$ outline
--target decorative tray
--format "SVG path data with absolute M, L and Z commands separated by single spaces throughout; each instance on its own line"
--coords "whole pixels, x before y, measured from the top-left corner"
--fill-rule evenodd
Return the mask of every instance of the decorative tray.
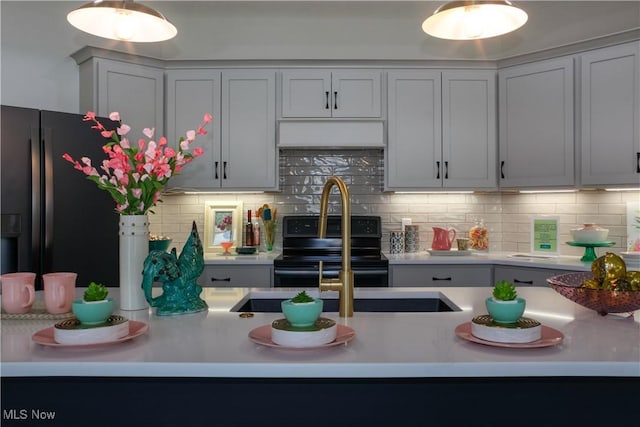
M 46 309 L 43 301 L 36 301 L 31 308 L 30 312 L 21 314 L 17 314 L 7 313 L 2 308 L 1 317 L 2 320 L 61 320 L 75 317 L 71 311 L 66 313 L 54 314 L 48 313 Z
M 469 250 L 439 250 L 427 249 L 427 251 L 430 255 L 435 256 L 462 256 L 471 255 L 473 251 Z

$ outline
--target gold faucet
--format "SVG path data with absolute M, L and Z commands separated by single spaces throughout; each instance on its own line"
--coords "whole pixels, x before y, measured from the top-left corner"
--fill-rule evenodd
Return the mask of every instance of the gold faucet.
M 342 261 L 341 270 L 337 279 L 327 279 L 323 278 L 323 261 L 319 262 L 319 287 L 321 292 L 331 290 L 339 292 L 339 317 L 353 317 L 354 285 L 354 276 L 351 267 L 351 208 L 349 191 L 343 180 L 334 176 L 328 179 L 324 186 L 321 198 L 320 213 L 318 233 L 318 237 L 323 239 L 326 238 L 328 207 L 328 203 L 331 190 L 334 185 L 338 187 L 341 197 L 342 210 L 341 221 L 342 255 Z

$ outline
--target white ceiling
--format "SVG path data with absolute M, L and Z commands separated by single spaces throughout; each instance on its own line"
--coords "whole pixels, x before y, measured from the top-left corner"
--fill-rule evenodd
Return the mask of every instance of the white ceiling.
M 164 13 L 179 29 L 179 37 L 160 46 L 148 47 L 150 55 L 170 59 L 446 59 L 499 59 L 608 35 L 640 27 L 640 1 L 528 1 L 514 2 L 529 13 L 529 21 L 523 28 L 511 34 L 483 41 L 457 42 L 436 39 L 423 33 L 420 25 L 443 1 L 406 2 L 402 1 L 265 1 L 249 2 L 236 0 L 231 2 L 211 1 L 198 2 L 178 1 L 146 2 Z
M 480 41 L 450 41 L 433 38 L 422 32 L 420 23 L 445 1 L 331 1 L 327 0 L 305 1 L 195 1 L 181 0 L 140 2 L 156 8 L 177 26 L 179 32 L 175 39 L 160 43 L 131 45 L 102 39 L 78 31 L 66 22 L 65 14 L 88 1 L 0 1 L 2 20 L 2 48 L 28 51 L 50 47 L 50 51 L 64 49 L 68 55 L 86 45 L 109 48 L 164 59 L 182 60 L 199 59 L 335 59 L 356 60 L 501 59 L 640 28 L 640 0 L 620 1 L 526 1 L 514 2 L 529 13 L 529 21 L 524 27 L 510 34 Z

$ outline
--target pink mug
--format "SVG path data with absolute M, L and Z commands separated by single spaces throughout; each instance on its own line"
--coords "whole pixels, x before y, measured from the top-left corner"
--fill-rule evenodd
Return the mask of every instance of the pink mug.
M 70 312 L 75 295 L 75 289 L 77 273 L 67 272 L 48 273 L 43 275 L 45 307 L 48 313 L 55 314 Z
M 35 290 L 34 286 L 36 274 L 30 272 L 7 273 L 0 277 L 2 284 L 2 306 L 6 313 L 15 314 L 23 314 L 29 312 L 35 300 Z

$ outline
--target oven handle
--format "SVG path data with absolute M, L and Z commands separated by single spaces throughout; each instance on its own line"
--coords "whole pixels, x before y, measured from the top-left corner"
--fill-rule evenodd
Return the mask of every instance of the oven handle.
M 274 272 L 275 275 L 283 276 L 296 277 L 314 275 L 318 275 L 318 271 L 313 271 L 305 270 L 307 271 L 297 270 L 285 270 L 275 269 Z M 388 275 L 388 270 L 383 269 L 375 270 L 353 270 L 354 276 L 362 276 L 383 275 Z M 329 270 L 323 269 L 323 275 L 327 277 L 337 277 L 340 270 Z

